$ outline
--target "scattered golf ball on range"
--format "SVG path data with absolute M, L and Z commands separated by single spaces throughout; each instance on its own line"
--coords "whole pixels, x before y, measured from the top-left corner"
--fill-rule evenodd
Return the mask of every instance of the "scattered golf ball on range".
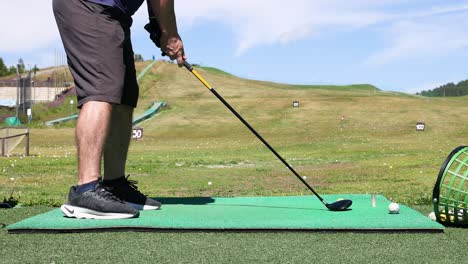
M 209 183 L 208 181 L 208 185 L 212 185 L 212 184 L 211 180 Z
M 392 214 L 398 214 L 400 209 L 399 205 L 397 203 L 393 202 L 389 204 L 388 209 L 389 213 Z

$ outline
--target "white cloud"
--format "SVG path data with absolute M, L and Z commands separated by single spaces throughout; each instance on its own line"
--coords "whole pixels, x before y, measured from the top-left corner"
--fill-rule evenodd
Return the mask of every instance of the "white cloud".
M 468 24 L 465 13 L 458 15 L 454 15 L 438 17 L 430 17 L 426 19 L 407 20 L 394 23 L 388 29 L 384 30 L 383 34 L 389 36 L 387 47 L 371 56 L 366 63 L 372 66 L 380 66 L 392 62 L 404 59 L 409 59 L 430 57 L 432 58 L 453 53 L 468 47 Z
M 0 34 L 1 38 L 0 45 L 0 54 L 11 52 L 27 52 L 41 49 L 50 45 L 59 39 L 59 34 L 55 22 L 52 10 L 52 0 L 16 0 L 12 1 L 4 0 L 0 2 L 0 10 L 2 10 L 0 17 Z
M 468 3 L 460 3 L 456 5 L 435 6 L 427 10 L 425 10 L 407 15 L 407 16 L 415 18 L 420 17 L 425 17 L 455 13 L 466 11 L 468 11 Z
M 388 63 L 405 59 L 425 58 L 426 57 L 434 58 L 452 53 L 468 47 L 468 23 L 465 18 L 468 12 L 468 4 L 462 3 L 457 5 L 438 6 L 414 12 L 397 14 L 390 18 L 388 26 L 382 30 L 381 35 L 388 41 L 387 46 L 371 55 L 365 64 L 371 66 L 381 66 Z
M 286 2 L 281 0 L 248 0 L 226 1 L 210 0 L 200 1 L 180 0 L 175 2 L 178 19 L 185 25 L 195 25 L 203 23 L 220 23 L 226 25 L 236 35 L 237 46 L 236 55 L 240 55 L 255 47 L 279 43 L 285 44 L 308 37 L 330 27 L 355 28 L 366 26 L 380 21 L 386 17 L 385 13 L 374 9 L 383 3 L 376 4 L 369 0 L 351 0 L 346 2 L 335 0 L 331 1 L 319 0 L 312 1 L 304 0 L 290 0 Z
M 207 0 L 203 1 L 179 0 L 176 7 L 179 20 L 185 25 L 195 25 L 203 23 L 220 23 L 226 25 L 236 37 L 237 47 L 235 54 L 241 55 L 253 48 L 279 43 L 286 44 L 324 32 L 334 32 L 341 30 L 354 30 L 371 26 L 378 25 L 388 29 L 377 33 L 388 41 L 386 45 L 370 57 L 366 64 L 374 66 L 381 65 L 404 58 L 430 57 L 453 51 L 466 47 L 468 32 L 468 28 L 465 17 L 468 10 L 468 1 L 460 1 L 455 5 L 442 1 L 420 1 L 416 7 L 409 7 L 415 1 L 395 0 L 383 0 L 379 1 L 369 0 L 350 0 L 346 1 L 334 0 L 290 0 L 286 2 L 281 0 L 245 0 L 229 1 Z M 465 13 L 454 19 L 460 12 Z M 442 16 L 443 18 L 433 19 Z
M 376 33 L 386 37 L 388 45 L 381 50 L 374 52 L 367 62 L 371 65 L 381 65 L 410 56 L 417 57 L 433 55 L 460 49 L 467 46 L 468 26 L 461 13 L 456 20 L 458 12 L 468 12 L 468 1 L 453 1 L 457 5 L 452 5 L 443 0 L 422 1 L 418 0 L 316 0 L 312 1 L 308 0 L 205 0 L 201 1 L 185 0 L 175 0 L 179 25 L 184 29 L 208 23 L 217 23 L 226 26 L 234 37 L 236 48 L 233 53 L 240 56 L 253 49 L 274 44 L 286 44 L 308 38 L 321 33 L 332 33 L 342 30 L 354 30 L 375 25 L 381 26 L 384 30 Z M 0 54 L 41 51 L 48 47 L 60 47 L 60 40 L 52 11 L 52 0 L 2 0 L 0 4 L 1 15 L 0 20 L 0 37 Z M 134 31 L 136 36 L 142 32 L 142 27 L 147 21 L 146 7 L 144 5 L 134 17 L 135 22 Z M 443 16 L 436 20 L 431 18 Z

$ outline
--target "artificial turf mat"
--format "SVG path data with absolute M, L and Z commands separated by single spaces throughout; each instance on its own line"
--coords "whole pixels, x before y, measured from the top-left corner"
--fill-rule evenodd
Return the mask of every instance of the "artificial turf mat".
M 163 204 L 162 210 L 141 211 L 139 218 L 115 220 L 99 220 L 66 218 L 59 209 L 35 216 L 18 222 L 7 227 L 9 233 L 79 232 L 122 231 L 195 231 L 199 230 L 208 231 L 294 231 L 397 231 L 430 232 L 443 232 L 444 227 L 409 207 L 400 204 L 400 214 L 389 214 L 387 208 L 390 201 L 382 196 L 376 195 L 376 207 L 371 207 L 371 195 L 324 195 L 323 198 L 330 203 L 341 197 L 353 200 L 352 210 L 338 212 L 330 211 L 314 196 L 243 197 L 225 198 L 196 197 L 192 198 L 158 198 Z

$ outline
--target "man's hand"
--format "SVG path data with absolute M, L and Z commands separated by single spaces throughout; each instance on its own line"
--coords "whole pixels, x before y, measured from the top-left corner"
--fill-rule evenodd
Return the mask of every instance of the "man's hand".
M 160 39 L 161 47 L 161 51 L 166 55 L 172 60 L 177 60 L 179 67 L 183 67 L 183 62 L 187 59 L 184 52 L 183 43 L 180 37 L 177 33 L 171 35 L 164 33 L 163 32 Z
M 174 9 L 174 0 L 148 0 L 150 6 L 153 12 L 156 17 L 159 24 L 160 34 L 160 43 L 161 51 L 168 56 L 172 60 L 177 60 L 179 67 L 183 67 L 183 62 L 187 59 L 185 55 L 182 41 L 178 33 L 176 19 Z

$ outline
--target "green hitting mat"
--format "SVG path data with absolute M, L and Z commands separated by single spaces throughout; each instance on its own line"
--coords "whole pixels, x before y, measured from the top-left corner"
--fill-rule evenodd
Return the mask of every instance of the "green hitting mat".
M 66 218 L 59 209 L 35 216 L 18 222 L 7 227 L 9 233 L 79 232 L 123 231 L 268 231 L 378 231 L 443 232 L 444 227 L 416 211 L 401 204 L 399 214 L 389 214 L 387 209 L 390 202 L 385 197 L 376 195 L 375 208 L 371 202 L 371 195 L 323 195 L 324 199 L 329 202 L 333 202 L 342 197 L 353 200 L 351 210 L 338 212 L 330 211 L 314 196 L 243 197 L 227 198 L 163 198 L 159 199 L 163 204 L 162 210 L 152 211 L 141 211 L 139 218 L 116 220 L 99 220 Z

